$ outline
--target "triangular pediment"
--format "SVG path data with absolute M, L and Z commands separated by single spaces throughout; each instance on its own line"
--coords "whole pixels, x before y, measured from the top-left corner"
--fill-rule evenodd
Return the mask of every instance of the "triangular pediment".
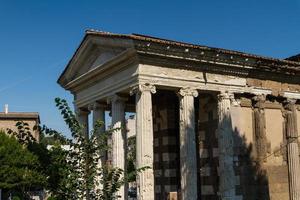
M 70 79 L 71 80 L 73 80 L 82 75 L 83 75 L 96 68 L 111 60 L 115 57 L 122 53 L 124 50 L 125 49 L 117 48 L 101 48 L 101 47 L 92 51 L 82 62 L 78 67 L 73 70 L 75 71 L 71 74 Z
M 133 47 L 131 40 L 121 39 L 116 39 L 110 38 L 89 36 L 84 38 L 84 39 L 66 68 L 62 75 L 59 79 L 59 84 L 65 85 L 83 75 L 97 68 L 101 68 L 101 66 L 117 57 L 128 49 Z

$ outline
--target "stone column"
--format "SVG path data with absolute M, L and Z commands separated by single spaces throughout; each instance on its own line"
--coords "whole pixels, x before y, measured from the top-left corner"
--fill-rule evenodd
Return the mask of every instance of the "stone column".
M 220 196 L 222 200 L 230 200 L 235 199 L 235 189 L 236 183 L 235 179 L 236 179 L 234 171 L 233 158 L 234 154 L 233 149 L 233 134 L 231 116 L 230 109 L 231 111 L 231 98 L 233 98 L 233 94 L 229 94 L 228 92 L 223 92 L 218 95 L 218 109 L 219 121 L 217 133 L 218 137 L 219 153 L 219 169 L 220 185 L 219 190 Z
M 148 84 L 144 84 L 133 88 L 131 92 L 136 94 L 136 156 L 137 168 L 146 167 L 147 169 L 138 174 L 137 178 L 138 192 L 138 200 L 154 200 L 154 178 L 153 165 L 154 161 L 153 142 L 153 130 L 152 107 L 152 93 L 157 93 L 154 85 Z
M 89 126 L 88 119 L 89 111 L 84 109 L 77 109 L 76 116 L 77 114 L 77 119 L 80 125 L 83 126 L 83 132 L 87 138 L 89 134 Z
M 100 133 L 105 131 L 105 105 L 100 104 L 96 102 L 92 105 L 91 109 L 93 110 L 93 127 L 95 127 L 97 122 L 98 121 L 104 122 L 103 123 L 103 124 L 100 128 L 100 130 L 99 128 Z
M 89 106 L 89 110 L 92 111 L 93 111 L 93 127 L 94 131 L 97 131 L 97 134 L 102 134 L 105 130 L 105 106 L 96 102 Z M 105 164 L 106 160 L 106 155 L 105 151 L 102 151 L 98 153 L 100 157 L 98 160 L 98 165 L 99 169 L 102 168 L 103 164 Z M 102 189 L 102 185 L 100 182 L 100 178 L 101 177 L 97 176 L 97 180 L 99 184 L 96 188 L 97 189 Z M 102 126 L 96 128 L 97 122 L 99 121 L 103 122 Z M 101 141 L 101 144 L 99 145 L 107 145 L 107 141 Z M 100 173 L 100 171 L 97 171 L 97 173 Z
M 126 171 L 126 152 L 127 146 L 126 142 L 127 138 L 126 139 L 125 120 L 125 99 L 117 95 L 115 95 L 109 100 L 111 100 L 111 104 L 112 124 L 113 128 L 117 130 L 112 133 L 112 152 L 113 156 L 112 162 L 114 167 L 116 167 L 120 168 L 124 170 L 124 174 Z M 126 183 L 125 186 L 122 186 L 117 194 L 121 197 L 117 199 L 123 200 L 127 198 L 127 192 L 128 188 Z
M 181 200 L 197 200 L 197 163 L 196 144 L 195 121 L 194 96 L 195 97 L 199 96 L 197 90 L 189 88 L 183 88 L 179 91 L 180 105 L 180 161 L 181 183 Z
M 76 112 L 78 123 L 79 121 L 80 126 L 82 126 L 82 132 L 85 141 L 89 140 L 89 122 L 88 117 L 89 113 L 88 109 L 82 109 L 78 108 Z M 87 200 L 90 200 L 90 195 L 87 189 L 86 189 L 84 193 L 83 195 L 82 193 L 82 197 Z M 84 159 L 87 160 L 87 154 Z M 80 143 L 80 141 L 76 141 L 76 143 Z M 80 163 L 77 163 L 77 165 L 80 165 Z M 86 171 L 86 168 L 85 169 Z
M 255 150 L 256 158 L 259 164 L 261 165 L 265 162 L 264 159 L 266 157 L 267 153 L 267 147 L 268 147 L 266 135 L 266 128 L 265 115 L 264 104 L 266 99 L 265 95 L 257 95 L 252 99 L 253 105 L 253 119 L 254 123 L 255 145 Z
M 296 100 L 289 99 L 286 103 L 285 108 L 285 120 L 286 124 L 285 126 L 286 130 L 287 148 L 288 167 L 289 177 L 289 183 L 290 199 L 293 200 L 300 200 L 300 166 L 299 159 L 298 138 L 297 122 L 296 107 Z

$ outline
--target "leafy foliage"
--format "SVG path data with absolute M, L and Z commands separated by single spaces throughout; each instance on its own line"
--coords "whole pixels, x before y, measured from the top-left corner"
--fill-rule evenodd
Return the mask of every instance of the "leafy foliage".
M 44 126 L 40 129 L 44 134 L 52 136 L 67 144 L 68 150 L 64 150 L 57 146 L 51 149 L 52 167 L 52 177 L 59 182 L 56 188 L 54 183 L 50 188 L 53 198 L 58 199 L 78 199 L 113 200 L 117 198 L 116 193 L 120 188 L 127 181 L 127 177 L 122 169 L 112 167 L 103 163 L 102 167 L 99 166 L 99 161 L 103 160 L 103 156 L 108 149 L 107 140 L 117 129 L 113 129 L 105 132 L 101 131 L 101 127 L 104 126 L 103 122 L 97 122 L 93 130 L 89 133 L 85 133 L 85 127 L 79 123 L 74 114 L 71 110 L 66 101 L 62 99 L 56 98 L 55 102 L 62 115 L 65 122 L 71 131 L 72 139 L 67 139 L 57 132 Z
M 0 188 L 4 189 L 4 193 L 20 193 L 25 200 L 27 195 L 26 192 L 27 191 L 34 187 L 39 187 L 45 185 L 46 177 L 39 171 L 40 165 L 37 156 L 30 152 L 25 146 L 21 144 L 13 137 L 7 135 L 3 132 L 0 132 L 0 181 Z
M 102 131 L 101 127 L 105 124 L 100 121 L 96 123 L 94 129 L 89 133 L 85 133 L 86 127 L 80 124 L 65 100 L 56 98 L 55 102 L 65 122 L 71 131 L 72 139 L 66 138 L 63 134 L 45 126 L 38 127 L 40 134 L 40 144 L 33 138 L 28 124 L 23 122 L 16 123 L 17 131 L 9 129 L 7 131 L 15 141 L 16 145 L 20 145 L 29 155 L 33 156 L 31 162 L 34 163 L 35 169 L 41 173 L 31 175 L 36 179 L 27 179 L 29 184 L 43 186 L 51 193 L 50 199 L 57 200 L 61 200 L 65 199 L 72 200 L 84 199 L 89 200 L 114 200 L 118 198 L 116 194 L 122 185 L 128 182 L 135 180 L 136 174 L 147 167 L 135 170 L 135 139 L 129 139 L 130 146 L 128 159 L 130 164 L 126 172 L 119 168 L 115 168 L 103 162 L 103 156 L 110 147 L 107 145 L 107 141 L 117 129 L 111 129 L 107 131 Z M 44 174 L 48 177 L 45 185 L 45 178 Z M 102 166 L 99 165 L 99 161 L 102 161 Z M 19 155 L 24 156 L 21 151 Z
M 34 137 L 32 136 L 31 131 L 29 127 L 29 124 L 25 122 L 21 121 L 18 121 L 15 126 L 17 127 L 17 131 L 15 131 L 11 129 L 7 129 L 7 133 L 10 135 L 12 135 L 22 144 L 27 144 L 36 141 Z

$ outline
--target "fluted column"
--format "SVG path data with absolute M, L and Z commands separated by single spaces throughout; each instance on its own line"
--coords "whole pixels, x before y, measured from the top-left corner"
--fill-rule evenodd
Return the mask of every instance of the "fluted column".
M 95 128 L 96 125 L 98 121 L 100 121 L 104 124 L 100 127 L 99 131 L 102 132 L 106 131 L 105 130 L 105 105 L 101 104 L 97 102 L 96 102 L 91 105 L 90 106 L 89 108 L 92 112 L 93 110 L 93 127 Z
M 233 134 L 231 116 L 231 98 L 233 98 L 233 94 L 228 93 L 224 92 L 218 95 L 218 111 L 219 119 L 218 130 L 219 158 L 219 168 L 220 186 L 219 190 L 220 194 L 222 200 L 230 200 L 235 199 L 235 178 L 233 158 Z
M 253 114 L 255 141 L 255 146 L 256 158 L 259 164 L 262 165 L 267 154 L 267 148 L 266 127 L 264 104 L 266 99 L 265 95 L 257 95 L 252 99 L 253 105 Z
M 77 117 L 77 119 L 80 125 L 83 126 L 83 132 L 86 136 L 87 138 L 88 136 L 89 130 L 89 126 L 88 119 L 89 111 L 84 109 L 77 109 L 76 113 Z
M 96 130 L 99 135 L 105 131 L 105 106 L 96 102 L 89 106 L 89 110 L 92 111 L 93 115 L 93 128 L 95 132 Z M 98 168 L 101 169 L 106 160 L 105 153 L 105 151 L 100 151 L 102 152 L 99 152 L 100 159 L 98 159 Z M 102 186 L 100 182 L 100 177 L 96 176 L 98 177 L 97 181 L 100 183 L 96 189 L 102 189 Z M 102 123 L 104 124 L 100 127 L 96 127 L 98 121 L 104 122 Z M 100 144 L 100 145 L 107 144 L 107 141 L 100 141 L 104 143 Z M 97 171 L 97 173 L 100 173 L 100 171 Z
M 109 100 L 111 100 L 111 104 L 112 124 L 114 129 L 116 129 L 117 130 L 112 133 L 112 151 L 113 157 L 112 162 L 114 167 L 116 167 L 120 168 L 124 170 L 124 174 L 126 171 L 126 150 L 127 146 L 126 142 L 125 119 L 125 99 L 120 97 L 120 96 L 115 95 Z M 120 196 L 120 198 L 118 199 L 122 200 L 127 199 L 127 185 L 123 185 L 120 189 L 118 193 L 116 194 Z
M 146 167 L 148 168 L 137 175 L 138 195 L 138 200 L 154 200 L 154 181 L 153 164 L 154 160 L 153 143 L 153 130 L 152 107 L 152 93 L 156 93 L 155 85 L 147 84 L 143 84 L 133 88 L 131 92 L 136 94 L 136 156 L 137 168 Z
M 180 105 L 180 161 L 181 183 L 181 200 L 197 200 L 197 162 L 196 145 L 195 120 L 194 97 L 198 96 L 197 90 L 189 88 L 183 88 L 179 91 Z
M 286 126 L 285 124 L 286 129 L 287 147 L 288 168 L 289 174 L 289 183 L 290 199 L 293 200 L 300 200 L 300 167 L 299 158 L 298 139 L 297 120 L 295 100 L 290 99 L 286 102 L 285 109 L 285 118 Z

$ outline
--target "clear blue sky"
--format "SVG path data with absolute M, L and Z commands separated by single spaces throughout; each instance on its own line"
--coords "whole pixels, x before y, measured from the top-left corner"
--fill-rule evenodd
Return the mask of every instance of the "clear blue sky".
M 300 52 L 300 0 L 230 0 L 190 1 L 186 0 L 158 1 L 128 0 L 116 1 L 52 0 L 45 1 L 37 0 L 18 1 L 10 0 L 0 0 L 0 106 L 0 110 L 7 102 L 11 111 L 36 111 L 40 113 L 42 123 L 62 131 L 67 130 L 52 100 L 56 97 L 66 98 L 72 103 L 72 97 L 55 82 L 80 42 L 86 29 L 90 28 L 119 33 L 138 33 L 199 44 L 230 49 L 279 58 L 284 58 Z

